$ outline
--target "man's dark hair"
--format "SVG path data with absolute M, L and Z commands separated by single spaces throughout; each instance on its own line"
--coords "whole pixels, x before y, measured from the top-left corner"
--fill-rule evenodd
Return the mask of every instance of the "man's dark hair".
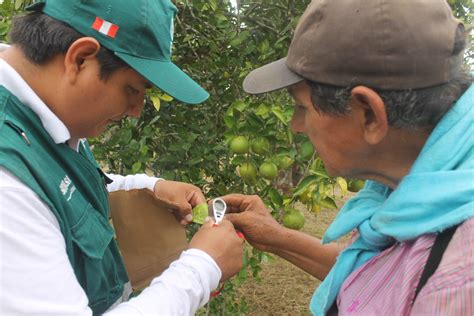
M 395 90 L 372 89 L 380 95 L 385 104 L 389 126 L 396 128 L 419 129 L 432 129 L 438 122 L 449 110 L 471 84 L 473 79 L 466 71 L 460 67 L 459 73 L 451 80 L 447 83 L 432 87 L 419 89 Z M 354 86 L 344 87 L 340 87 L 308 81 L 310 87 L 312 103 L 316 110 L 329 115 L 344 115 L 349 113 L 351 109 L 350 105 L 351 91 Z M 453 51 L 453 55 L 461 54 L 466 44 L 466 39 L 464 28 L 460 27 L 456 32 L 456 36 Z
M 12 28 L 9 34 L 11 44 L 18 46 L 32 63 L 39 65 L 44 65 L 60 54 L 65 54 L 73 42 L 84 36 L 63 22 L 56 20 L 41 12 L 34 12 L 25 15 L 15 17 L 13 21 Z M 100 80 L 107 80 L 111 74 L 120 69 L 128 68 L 129 66 L 106 48 L 102 46 L 97 54 L 97 59 L 101 67 L 100 72 Z

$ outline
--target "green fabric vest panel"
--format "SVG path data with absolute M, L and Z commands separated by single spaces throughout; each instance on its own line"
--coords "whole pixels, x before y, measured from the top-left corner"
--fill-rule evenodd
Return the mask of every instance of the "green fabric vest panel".
M 49 207 L 58 220 L 65 242 L 68 256 L 77 278 L 88 297 L 90 307 L 95 314 L 101 314 L 122 296 L 124 285 L 128 279 L 114 236 L 114 232 L 108 220 L 109 216 L 108 196 L 104 181 L 97 168 L 88 147 L 83 147 L 80 155 L 65 144 L 56 144 L 44 129 L 37 115 L 2 86 L 0 86 L 0 165 L 8 170 L 34 191 Z M 23 131 L 27 138 L 21 135 Z

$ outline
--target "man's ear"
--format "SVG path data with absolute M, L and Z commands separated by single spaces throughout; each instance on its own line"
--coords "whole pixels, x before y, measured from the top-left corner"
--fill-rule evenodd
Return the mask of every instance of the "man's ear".
M 78 76 L 84 68 L 86 62 L 94 59 L 101 47 L 99 42 L 95 39 L 91 37 L 82 37 L 72 43 L 65 55 L 64 61 L 65 71 L 67 77 L 70 83 L 74 83 L 77 79 Z
M 358 114 L 359 121 L 364 132 L 364 138 L 367 143 L 374 145 L 380 142 L 386 135 L 389 128 L 385 106 L 384 102 L 378 94 L 373 90 L 364 86 L 357 86 L 351 90 L 351 106 Z

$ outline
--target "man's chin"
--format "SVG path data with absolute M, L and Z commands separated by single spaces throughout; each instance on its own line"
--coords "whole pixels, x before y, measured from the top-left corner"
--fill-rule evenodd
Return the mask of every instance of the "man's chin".
M 107 124 L 102 125 L 104 126 L 99 127 L 92 131 L 90 131 L 86 137 L 87 138 L 93 138 L 100 137 L 107 129 L 110 124 L 109 123 Z

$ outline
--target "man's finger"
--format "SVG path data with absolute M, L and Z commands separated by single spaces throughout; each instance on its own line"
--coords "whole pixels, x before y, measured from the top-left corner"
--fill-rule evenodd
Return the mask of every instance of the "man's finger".
M 245 211 L 244 202 L 248 197 L 248 196 L 241 194 L 230 194 L 225 196 L 221 197 L 227 205 L 227 212 L 234 213 L 242 212 Z
M 212 226 L 216 223 L 215 222 L 212 217 L 206 217 L 204 224 L 200 227 L 202 228 L 200 229 L 205 228 L 214 227 Z
M 242 222 L 242 218 L 243 214 L 235 213 L 228 213 L 225 215 L 225 219 L 232 223 L 234 226 L 235 227 L 240 227 Z
M 224 227 L 228 227 L 227 226 L 234 228 L 234 226 L 232 222 L 227 219 L 227 216 L 218 224 L 221 225 Z
M 180 209 L 180 205 L 176 203 L 166 199 L 158 196 L 155 193 L 155 199 L 157 202 L 159 204 L 169 209 L 175 210 L 179 210 Z
M 206 200 L 203 194 L 199 188 L 195 187 L 190 191 L 188 196 L 187 197 L 187 201 L 195 205 L 201 204 L 202 203 L 206 203 Z

